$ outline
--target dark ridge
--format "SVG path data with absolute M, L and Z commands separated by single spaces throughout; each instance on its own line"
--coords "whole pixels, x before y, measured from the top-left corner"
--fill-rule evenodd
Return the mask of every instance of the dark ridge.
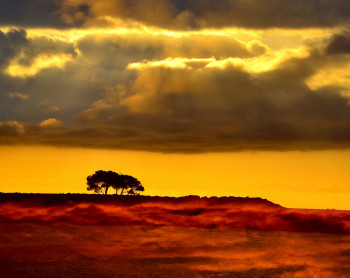
M 10 202 L 17 203 L 23 203 L 27 205 L 46 206 L 56 206 L 68 204 L 84 203 L 103 204 L 133 205 L 143 203 L 151 203 L 183 204 L 212 205 L 218 206 L 227 204 L 238 206 L 246 205 L 263 206 L 269 208 L 284 208 L 281 206 L 262 198 L 238 197 L 231 196 L 227 197 L 201 197 L 193 195 L 181 197 L 145 196 L 109 195 L 87 194 L 53 194 L 31 193 L 0 193 L 0 203 Z

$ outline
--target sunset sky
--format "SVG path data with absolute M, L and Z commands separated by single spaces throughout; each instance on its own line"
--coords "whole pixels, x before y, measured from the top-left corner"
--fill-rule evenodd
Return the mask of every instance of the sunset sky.
M 350 23 L 350 0 L 69 0 L 15 0 L 0 2 L 0 192 L 86 193 L 86 176 L 100 169 L 130 174 L 141 180 L 148 195 L 248 196 L 265 198 L 286 207 L 350 209 Z

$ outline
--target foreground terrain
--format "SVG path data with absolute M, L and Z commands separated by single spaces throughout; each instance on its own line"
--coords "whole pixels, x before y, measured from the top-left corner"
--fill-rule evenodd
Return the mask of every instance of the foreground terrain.
M 244 277 L 322 277 L 347 277 L 350 272 L 350 213 L 346 211 L 323 210 L 307 210 L 287 209 L 263 199 L 235 198 L 207 198 L 191 197 L 177 198 L 79 195 L 0 194 L 0 269 L 1 277 Z

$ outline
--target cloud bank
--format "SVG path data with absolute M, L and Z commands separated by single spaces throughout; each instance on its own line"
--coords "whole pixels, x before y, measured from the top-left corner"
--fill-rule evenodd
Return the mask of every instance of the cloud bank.
M 138 0 L 134 1 L 120 0 L 116 1 L 104 0 L 100 1 L 84 0 L 62 0 L 60 7 L 61 17 L 63 21 L 70 24 L 77 23 L 88 25 L 101 24 L 107 24 L 108 20 L 103 21 L 100 17 L 114 17 L 138 21 L 150 25 L 166 28 L 183 29 L 208 27 L 213 28 L 230 27 L 235 26 L 247 28 L 270 28 L 274 27 L 291 28 L 326 27 L 341 25 L 349 22 L 350 6 L 346 0 L 314 0 L 310 1 L 296 0 L 287 0 L 282 2 L 278 0 L 268 0 L 263 3 L 259 0 L 246 1 L 242 0 L 223 0 L 219 3 L 214 0 L 209 0 L 205 1 L 199 0 Z
M 14 2 L 20 11 L 25 10 L 28 2 L 20 0 L 2 5 L 8 15 L 0 19 L 0 122 L 0 144 L 39 144 L 61 146 L 126 149 L 165 152 L 196 152 L 254 150 L 304 150 L 349 148 L 350 144 L 350 80 L 347 73 L 350 68 L 348 20 L 349 8 L 348 1 L 283 1 L 254 1 L 226 0 L 217 5 L 216 1 L 123 1 L 97 1 L 81 0 L 37 1 L 33 4 L 44 14 L 39 21 L 30 8 L 20 20 L 14 13 Z

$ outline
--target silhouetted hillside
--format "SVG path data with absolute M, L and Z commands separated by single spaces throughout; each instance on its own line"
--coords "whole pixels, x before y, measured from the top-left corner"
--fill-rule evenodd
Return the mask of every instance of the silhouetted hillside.
M 205 197 L 193 196 L 175 197 L 147 196 L 109 195 L 87 194 L 39 194 L 35 193 L 31 194 L 23 193 L 0 193 L 0 203 L 9 202 L 19 202 L 34 205 L 41 205 L 45 206 L 52 205 L 63 205 L 69 203 L 79 203 L 108 204 L 129 205 L 133 205 L 152 202 L 153 203 L 183 204 L 215 206 L 222 205 L 245 206 L 249 205 L 269 207 L 272 208 L 281 208 L 281 206 L 273 203 L 265 199 L 258 198 L 240 197 Z

